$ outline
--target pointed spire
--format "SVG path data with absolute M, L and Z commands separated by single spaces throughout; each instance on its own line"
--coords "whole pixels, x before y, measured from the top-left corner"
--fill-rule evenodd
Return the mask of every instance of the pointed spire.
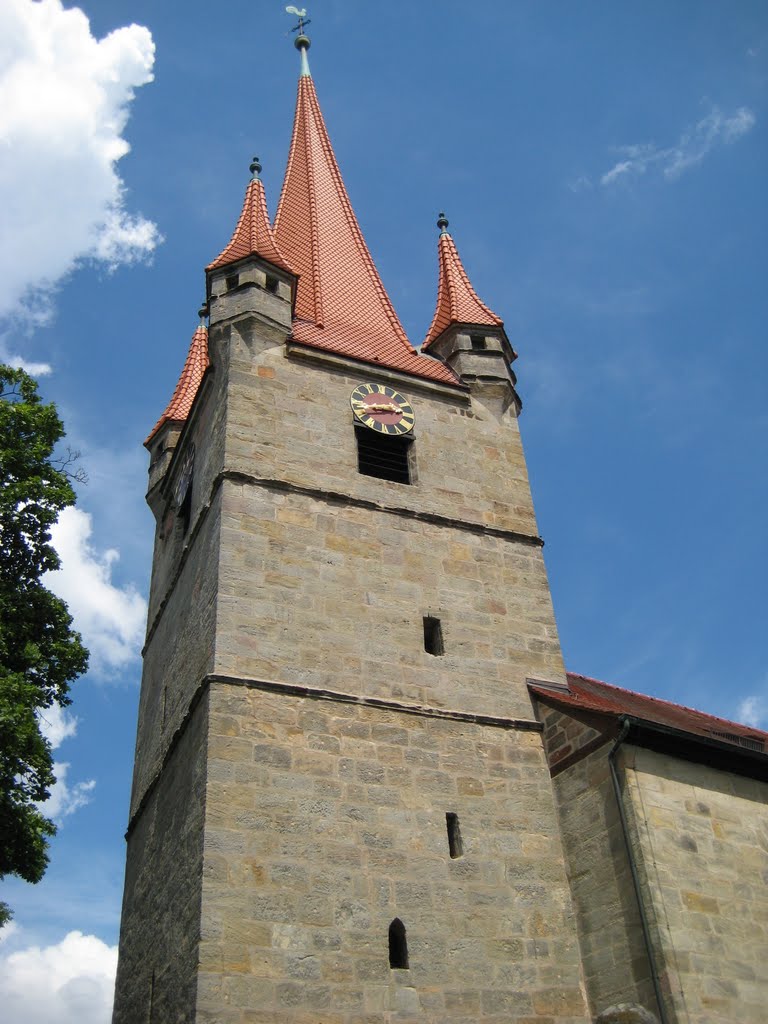
M 438 244 L 439 274 L 437 305 L 433 319 L 422 348 L 428 348 L 452 324 L 482 325 L 502 328 L 504 322 L 486 306 L 478 297 L 464 269 L 455 244 L 448 231 L 449 221 L 441 211 L 437 223 L 441 231 Z
M 256 255 L 282 269 L 292 272 L 275 241 L 269 221 L 264 188 L 259 176 L 262 168 L 257 156 L 253 158 L 250 168 L 252 176 L 246 190 L 242 211 L 230 241 L 223 251 L 205 268 L 209 271 L 252 255 Z
M 274 227 L 275 242 L 298 276 L 293 332 L 294 341 L 454 385 L 460 382 L 449 368 L 414 351 L 386 292 L 364 240 L 341 177 L 305 58 L 309 40 L 302 33 L 296 40 L 302 60 L 290 153 Z
M 205 306 L 200 310 L 201 322 L 194 332 L 184 366 L 173 394 L 164 412 L 144 442 L 145 446 L 149 446 L 153 438 L 164 424 L 168 422 L 183 423 L 187 418 L 203 377 L 209 365 L 208 350 L 208 332 L 203 319 L 208 313 Z

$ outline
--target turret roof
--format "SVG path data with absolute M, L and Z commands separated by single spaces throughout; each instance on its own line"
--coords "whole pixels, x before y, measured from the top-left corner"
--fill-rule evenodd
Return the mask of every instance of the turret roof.
M 423 346 L 425 349 L 450 326 L 459 323 L 464 324 L 503 327 L 503 321 L 480 300 L 472 285 L 460 259 L 456 245 L 452 238 L 444 228 L 439 238 L 438 247 L 439 271 L 437 304 L 434 316 Z M 441 219 L 438 223 L 448 225 L 441 213 Z
M 276 244 L 269 221 L 263 184 L 257 175 L 253 176 L 247 187 L 241 214 L 229 243 L 224 249 L 206 269 L 210 271 L 248 256 L 257 255 L 269 262 L 291 273 L 290 267 Z M 255 160 L 252 167 L 259 166 Z
M 184 422 L 189 414 L 192 404 L 209 363 L 208 352 L 208 329 L 202 324 L 195 329 L 185 363 L 173 394 L 164 412 L 149 434 L 144 444 L 148 446 L 156 434 L 166 422 Z
M 274 228 L 276 243 L 299 276 L 293 327 L 293 340 L 360 360 L 462 387 L 453 371 L 433 358 L 417 353 L 410 343 L 385 290 L 361 232 L 340 173 L 308 69 L 304 52 L 289 158 Z

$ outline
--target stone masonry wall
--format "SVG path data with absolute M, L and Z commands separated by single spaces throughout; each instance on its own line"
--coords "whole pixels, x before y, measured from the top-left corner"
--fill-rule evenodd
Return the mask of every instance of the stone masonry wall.
M 214 661 L 218 560 L 221 524 L 220 497 L 218 491 L 210 509 L 202 518 L 199 531 L 180 566 L 180 573 L 175 585 L 168 592 L 166 605 L 156 620 L 145 651 L 130 815 L 135 814 L 146 789 L 158 773 L 170 741 L 187 713 L 191 699 L 206 674 L 211 671 Z
M 511 408 L 500 418 L 479 402 L 472 402 L 466 392 L 387 372 L 384 368 L 349 363 L 323 365 L 289 354 L 276 336 L 265 349 L 263 332 L 254 338 L 252 322 L 232 323 L 226 336 L 229 380 L 226 465 L 229 470 L 281 480 L 405 508 L 461 519 L 467 522 L 535 535 L 537 530 L 517 420 Z M 358 473 L 350 395 L 355 387 L 366 380 L 390 384 L 409 398 L 415 412 L 414 445 L 416 480 L 412 486 L 382 481 Z
M 648 900 L 654 911 L 655 929 L 676 1019 L 691 1024 L 762 1024 L 766 1017 L 765 1001 L 768 990 L 768 784 L 637 747 L 627 769 L 627 794 L 632 807 Z
M 607 759 L 613 738 L 606 736 L 606 742 L 557 774 L 553 780 L 570 884 L 576 913 L 587 993 L 593 1015 L 618 1003 L 638 1003 L 655 1014 L 657 1010 L 629 866 Z M 550 760 L 562 760 L 564 751 L 571 755 L 600 735 L 597 730 L 542 703 L 540 707 Z
M 526 544 L 316 498 L 228 481 L 224 486 L 216 659 L 216 673 L 287 682 L 497 716 L 533 718 L 525 677 L 553 678 L 563 670 L 541 550 Z M 423 616 L 441 619 L 445 655 L 432 656 L 424 650 Z
M 120 937 L 120 952 L 115 995 L 114 1024 L 187 1024 L 195 1020 L 195 1009 L 200 919 L 207 733 L 207 697 L 200 702 L 171 754 L 163 774 L 149 796 L 128 839 L 128 853 Z
M 198 1014 L 198 1024 L 443 1024 L 470 1020 L 493 1024 L 585 1024 L 587 1019 L 581 987 L 578 948 L 547 768 L 538 733 L 214 683 L 212 687 Z M 391 969 L 388 955 L 388 927 L 397 916 L 407 929 L 409 969 Z M 464 855 L 450 859 L 445 813 L 458 814 Z

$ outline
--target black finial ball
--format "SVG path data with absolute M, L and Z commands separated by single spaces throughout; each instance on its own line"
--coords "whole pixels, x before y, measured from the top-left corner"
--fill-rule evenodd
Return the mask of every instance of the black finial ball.
M 207 303 L 203 303 L 201 307 L 198 312 L 198 316 L 202 319 L 208 316 L 209 311 Z
M 438 217 L 437 224 L 438 228 L 444 230 L 448 228 L 449 222 L 444 212 L 440 212 Z
M 250 165 L 249 164 L 249 169 L 252 175 L 258 177 L 262 169 L 262 166 L 260 162 L 258 157 L 254 157 Z

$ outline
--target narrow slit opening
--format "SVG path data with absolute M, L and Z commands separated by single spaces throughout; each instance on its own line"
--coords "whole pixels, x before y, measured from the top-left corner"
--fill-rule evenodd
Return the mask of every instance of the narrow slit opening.
M 192 488 L 190 480 L 184 497 L 178 511 L 178 519 L 181 526 L 181 532 L 184 537 L 187 533 L 190 525 L 192 502 Z
M 239 287 L 239 274 L 232 274 L 234 275 L 227 276 L 225 282 L 227 291 L 231 291 Z
M 444 654 L 444 649 L 441 625 L 440 619 L 432 616 L 425 616 L 423 619 L 424 641 L 424 648 L 426 652 L 434 656 L 440 656 Z
M 267 291 L 273 294 L 277 294 L 278 290 L 279 283 L 279 279 L 272 275 L 267 274 L 265 284 Z
M 405 925 L 399 918 L 395 918 L 389 926 L 389 964 L 391 969 L 409 969 L 407 942 Z
M 462 857 L 463 853 L 463 846 L 459 823 L 459 819 L 457 814 L 453 812 L 446 812 L 446 821 L 450 858 L 455 859 Z

